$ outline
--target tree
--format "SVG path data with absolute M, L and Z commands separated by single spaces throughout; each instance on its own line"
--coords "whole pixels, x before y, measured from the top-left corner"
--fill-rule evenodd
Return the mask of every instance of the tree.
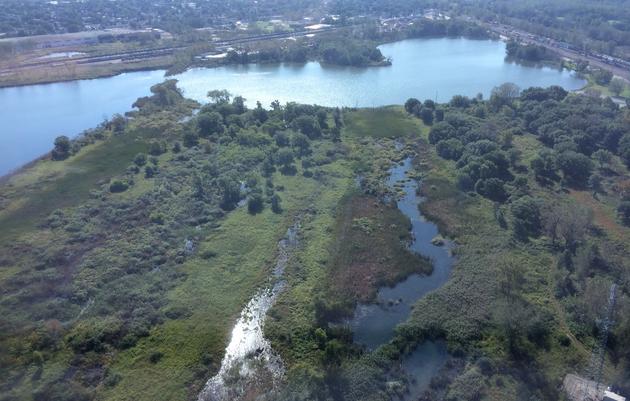
M 291 142 L 291 137 L 287 131 L 278 131 L 273 137 L 273 138 L 275 142 L 278 147 L 283 147 L 290 146 Z
M 268 119 L 268 112 L 263 107 L 262 109 L 262 105 L 259 100 L 257 103 L 257 107 L 253 110 L 253 116 L 261 123 L 265 123 Z
M 596 193 L 602 192 L 603 188 L 602 184 L 603 180 L 601 176 L 598 174 L 592 174 L 589 178 L 588 185 L 591 189 L 595 195 Z
M 619 149 L 618 151 L 625 164 L 630 167 L 630 133 L 626 134 L 622 137 L 621 138 L 619 142 Z
M 452 107 L 461 108 L 466 108 L 470 106 L 470 100 L 468 97 L 460 95 L 457 95 L 453 96 L 449 103 Z
M 249 214 L 256 214 L 261 212 L 264 208 L 264 200 L 262 194 L 259 192 L 254 192 L 249 196 L 247 204 Z
M 157 169 L 151 166 L 146 166 L 145 169 L 145 178 L 152 178 L 155 174 L 156 170 Z
M 281 199 L 279 195 L 275 194 L 271 197 L 271 206 L 272 212 L 278 214 L 282 212 L 281 201 Z
M 452 125 L 446 122 L 439 122 L 433 126 L 429 134 L 429 141 L 431 144 L 435 144 L 443 140 L 449 139 L 455 136 L 456 132 Z
M 304 156 L 310 153 L 310 143 L 309 138 L 305 135 L 301 133 L 294 133 L 291 137 L 291 143 L 293 147 L 298 149 L 298 156 Z
M 207 95 L 211 100 L 213 103 L 218 104 L 225 103 L 229 103 L 231 96 L 231 94 L 226 90 L 210 90 Z
M 222 115 L 217 112 L 204 113 L 199 114 L 197 118 L 197 124 L 199 135 L 203 137 L 206 137 L 216 133 L 219 134 L 223 133 L 225 128 L 223 124 L 223 119 Z
M 613 75 L 610 71 L 602 69 L 598 69 L 592 73 L 593 77 L 597 84 L 602 85 L 608 85 L 611 81 L 613 77 Z
M 294 161 L 294 154 L 292 150 L 291 149 L 283 148 L 278 151 L 276 156 L 278 164 L 282 165 L 286 168 L 290 167 L 291 165 Z
M 63 135 L 57 137 L 54 142 L 54 148 L 52 152 L 52 160 L 63 160 L 69 157 L 70 153 L 71 144 L 70 140 L 67 136 Z
M 538 236 L 541 229 L 541 214 L 539 205 L 540 201 L 529 196 L 524 196 L 512 203 L 511 208 L 513 222 L 514 232 L 517 238 L 521 239 L 525 239 L 530 236 Z
M 134 158 L 134 163 L 139 167 L 141 167 L 145 165 L 147 161 L 147 157 L 146 154 L 142 153 L 138 153 Z
M 166 144 L 163 142 L 152 142 L 150 145 L 149 149 L 149 153 L 154 156 L 158 156 L 164 153 L 165 152 Z
M 578 185 L 582 185 L 586 184 L 588 179 L 591 174 L 593 167 L 591 159 L 584 155 L 573 151 L 565 151 L 558 156 L 558 165 L 562 171 L 565 177 L 568 181 Z
M 442 122 L 444 119 L 444 110 L 440 108 L 439 108 L 435 110 L 435 120 L 439 122 Z
M 240 183 L 231 177 L 225 176 L 220 177 L 218 181 L 219 187 L 222 193 L 222 200 L 220 206 L 222 208 L 225 210 L 230 210 L 234 209 L 241 198 Z
M 433 124 L 434 116 L 433 111 L 432 109 L 427 107 L 423 107 L 420 112 L 420 117 L 425 125 L 431 125 Z
M 464 146 L 462 142 L 455 138 L 449 138 L 451 139 L 442 140 L 437 143 L 436 146 L 437 153 L 443 158 L 450 160 L 457 160 L 461 157 L 464 150 Z
M 564 248 L 572 252 L 580 241 L 582 241 L 592 222 L 592 212 L 588 209 L 572 203 L 557 203 L 550 205 L 546 205 L 542 213 L 544 224 L 544 228 L 545 234 L 551 238 L 554 246 L 559 238 L 563 239 L 564 244 Z
M 617 213 L 618 213 L 620 219 L 624 225 L 630 226 L 630 201 L 626 200 L 621 202 L 617 209 Z
M 497 178 L 490 178 L 486 179 L 479 179 L 475 185 L 476 192 L 483 196 L 488 198 L 497 202 L 504 202 L 507 198 L 507 193 L 505 189 L 503 181 Z
M 111 193 L 116 193 L 123 192 L 128 189 L 128 185 L 127 183 L 120 180 L 116 180 L 111 183 L 109 188 Z
M 531 162 L 531 166 L 537 178 L 551 178 L 555 175 L 556 167 L 556 156 L 554 151 L 547 149 L 541 149 L 538 154 Z
M 328 115 L 328 114 L 325 109 L 319 109 L 316 113 L 316 115 L 317 121 L 321 129 L 327 129 L 328 127 L 327 121 Z
M 183 138 L 183 142 L 186 147 L 193 147 L 197 145 L 199 141 L 199 137 L 196 133 L 192 131 L 189 131 L 184 134 Z
M 232 103 L 235 109 L 236 114 L 242 114 L 246 112 L 247 110 L 245 103 L 246 99 L 241 96 L 237 96 L 233 99 Z
M 293 120 L 293 126 L 301 132 L 307 136 L 312 139 L 318 138 L 321 134 L 321 129 L 319 124 L 316 119 L 312 116 L 308 115 L 302 115 Z
M 610 91 L 617 96 L 619 96 L 624 90 L 626 85 L 624 81 L 619 78 L 615 78 L 610 81 L 609 86 Z
M 613 155 L 610 151 L 603 149 L 599 149 L 592 154 L 592 158 L 599 163 L 600 168 L 603 168 L 611 162 Z
M 418 99 L 414 98 L 410 98 L 405 102 L 404 107 L 408 114 L 413 114 L 418 106 L 421 106 L 421 102 Z
M 505 83 L 497 87 L 493 88 L 490 99 L 489 101 L 494 110 L 499 110 L 503 106 L 512 106 L 514 101 L 519 97 L 520 92 L 520 88 L 516 84 L 512 83 Z

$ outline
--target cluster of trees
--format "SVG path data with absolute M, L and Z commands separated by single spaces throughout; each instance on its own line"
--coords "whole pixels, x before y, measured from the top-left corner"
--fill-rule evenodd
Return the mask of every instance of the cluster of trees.
M 363 67 L 373 65 L 388 65 L 389 61 L 384 57 L 374 42 L 353 38 L 343 34 L 332 33 L 316 38 L 313 42 L 301 40 L 285 47 L 269 46 L 263 46 L 251 52 L 244 49 L 238 50 L 229 50 L 225 62 L 232 64 L 263 63 L 271 63 L 288 62 L 303 63 L 309 60 L 315 60 L 331 65 L 354 66 Z
M 454 97 L 448 105 L 439 105 L 445 112 L 443 121 L 434 123 L 428 136 L 439 156 L 456 162 L 459 186 L 494 201 L 494 217 L 501 228 L 511 230 L 512 236 L 508 246 L 529 252 L 543 244 L 555 259 L 555 265 L 549 267 L 553 280 L 554 295 L 565 310 L 572 332 L 583 342 L 597 336 L 598 325 L 611 283 L 620 283 L 620 293 L 627 293 L 628 288 L 622 284 L 628 280 L 627 247 L 594 223 L 593 212 L 569 195 L 569 190 L 590 188 L 604 208 L 617 207 L 619 223 L 630 223 L 630 192 L 627 188 L 626 170 L 620 162 L 630 165 L 627 153 L 630 140 L 630 114 L 609 100 L 568 93 L 560 87 L 532 88 L 520 92 L 514 85 L 503 85 L 494 89 L 490 99 Z M 527 296 L 525 262 L 509 261 L 500 263 L 499 292 L 493 311 L 492 321 L 511 361 L 534 361 L 537 350 L 548 348 L 555 339 L 563 347 L 568 347 L 572 341 L 562 334 L 554 338 L 553 318 L 549 311 L 530 301 Z M 619 325 L 613 329 L 607 351 L 627 365 L 630 361 L 630 354 L 625 351 L 630 345 L 630 320 L 622 316 L 629 306 L 625 301 L 619 306 Z M 515 137 L 532 134 L 540 142 L 535 156 L 527 155 L 528 163 L 513 144 Z M 413 114 L 420 103 L 410 98 L 407 111 Z M 617 384 L 627 382 L 627 375 L 616 379 Z
M 373 45 L 368 43 L 348 40 L 347 39 L 332 41 L 320 44 L 318 50 L 320 60 L 327 64 L 356 66 L 365 66 L 384 63 L 385 59 L 380 50 Z
M 442 122 L 444 118 L 444 110 L 440 108 L 437 108 L 435 102 L 429 99 L 425 100 L 424 103 L 415 98 L 409 98 L 405 103 L 404 107 L 407 112 L 414 115 L 422 120 L 424 124 L 430 126 L 433 124 L 434 120 L 438 122 Z
M 456 161 L 459 173 L 459 184 L 462 189 L 476 192 L 497 202 L 517 199 L 526 191 L 527 179 L 517 173 L 525 167 L 520 165 L 518 151 L 512 147 L 513 136 L 529 132 L 536 136 L 545 146 L 530 163 L 531 171 L 540 182 L 559 182 L 563 185 L 591 189 L 595 192 L 601 191 L 602 174 L 606 172 L 615 155 L 630 167 L 630 127 L 623 111 L 611 101 L 587 96 L 571 96 L 561 87 L 539 88 L 530 88 L 520 93 L 518 87 L 512 84 L 504 84 L 494 89 L 488 101 L 457 96 L 452 99 L 444 116 L 444 109 L 440 112 L 429 134 L 429 141 L 436 146 L 438 154 L 444 158 Z M 405 105 L 406 111 L 423 119 L 427 123 L 432 122 L 432 102 L 427 100 L 424 104 L 415 99 L 409 99 Z M 530 223 L 520 225 L 519 231 L 523 234 L 537 233 Z
M 552 62 L 557 62 L 558 58 L 555 54 L 551 52 L 546 48 L 542 46 L 531 44 L 524 45 L 517 42 L 518 41 L 510 40 L 506 46 L 506 55 L 509 60 L 523 61 L 531 63 Z

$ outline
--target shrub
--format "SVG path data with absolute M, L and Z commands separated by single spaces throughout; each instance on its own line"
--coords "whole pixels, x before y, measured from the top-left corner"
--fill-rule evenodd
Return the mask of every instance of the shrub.
M 183 138 L 183 142 L 186 147 L 193 147 L 197 145 L 199 141 L 199 137 L 198 136 L 195 132 L 189 131 L 184 134 Z
M 439 122 L 433 126 L 429 134 L 429 140 L 431 144 L 435 144 L 440 141 L 445 140 L 451 138 L 455 136 L 455 129 L 449 123 L 443 122 Z
M 164 355 L 162 352 L 158 351 L 155 351 L 151 353 L 149 357 L 149 361 L 154 364 L 160 361 Z
M 540 212 L 539 201 L 529 196 L 525 196 L 513 202 L 511 208 L 515 234 L 520 238 L 525 238 L 529 236 L 535 236 L 539 235 L 541 228 L 541 216 Z
M 111 193 L 118 193 L 126 191 L 129 187 L 127 183 L 123 181 L 119 180 L 116 180 L 111 183 L 109 188 Z
M 483 196 L 495 201 L 500 202 L 504 202 L 507 198 L 507 193 L 505 189 L 503 181 L 497 178 L 481 179 L 475 184 L 475 188 L 476 192 Z
M 56 138 L 54 142 L 54 148 L 52 152 L 52 160 L 64 160 L 70 155 L 71 143 L 68 137 L 63 135 Z
M 464 150 L 464 145 L 460 140 L 453 138 L 449 138 L 451 139 L 442 140 L 437 143 L 436 148 L 438 154 L 443 158 L 450 160 L 457 160 L 461 157 Z
M 567 180 L 572 183 L 582 185 L 586 184 L 588 179 L 591 174 L 593 167 L 591 159 L 584 155 L 573 151 L 565 151 L 558 156 L 558 164 L 564 175 Z
M 139 167 L 143 166 L 145 165 L 147 161 L 147 157 L 146 154 L 142 153 L 138 153 L 134 158 L 134 163 Z
M 150 166 L 146 166 L 145 169 L 145 178 L 152 178 L 155 174 L 156 170 L 154 167 Z
M 619 216 L 621 220 L 624 225 L 630 226 L 630 201 L 624 201 L 618 206 L 617 211 Z
M 264 208 L 264 201 L 262 195 L 259 193 L 253 193 L 248 199 L 247 205 L 249 214 L 256 214 L 261 212 Z
M 278 214 L 282 212 L 281 202 L 281 198 L 276 194 L 274 194 L 271 198 L 271 206 L 272 212 Z

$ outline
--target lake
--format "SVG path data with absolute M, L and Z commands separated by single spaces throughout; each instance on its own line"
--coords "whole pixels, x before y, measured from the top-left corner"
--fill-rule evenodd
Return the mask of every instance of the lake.
M 584 82 L 566 71 L 522 66 L 505 62 L 505 43 L 497 41 L 479 41 L 464 39 L 413 39 L 382 45 L 380 49 L 386 57 L 392 57 L 393 66 L 365 68 L 322 66 L 318 63 L 229 66 L 212 69 L 192 69 L 176 76 L 186 95 L 202 102 L 209 89 L 227 89 L 248 99 L 251 106 L 259 99 L 266 107 L 274 100 L 313 103 L 328 106 L 369 107 L 402 103 L 410 97 L 429 98 L 444 102 L 456 94 L 472 96 L 481 93 L 487 96 L 494 87 L 505 82 L 514 82 L 521 87 L 559 85 L 572 91 L 583 86 Z M 72 137 L 102 121 L 106 117 L 129 110 L 135 98 L 149 94 L 149 86 L 164 80 L 164 71 L 145 71 L 122 74 L 115 77 L 50 84 L 0 89 L 0 148 L 4 154 L 0 161 L 0 176 L 51 150 L 55 136 L 64 134 Z

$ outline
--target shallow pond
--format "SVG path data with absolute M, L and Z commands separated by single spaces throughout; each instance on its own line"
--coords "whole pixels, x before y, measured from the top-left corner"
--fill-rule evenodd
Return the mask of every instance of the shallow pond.
M 401 182 L 403 195 L 398 198 L 396 202 L 399 209 L 411 222 L 412 241 L 409 246 L 410 250 L 430 259 L 433 263 L 433 272 L 426 276 L 415 274 L 394 286 L 381 288 L 378 292 L 376 303 L 358 305 L 350 325 L 353 330 L 354 340 L 371 350 L 393 339 L 395 327 L 406 320 L 410 315 L 412 306 L 422 297 L 445 284 L 448 279 L 455 260 L 451 253 L 452 244 L 440 237 L 437 226 L 424 218 L 418 207 L 422 199 L 417 195 L 418 185 L 417 181 L 406 177 L 412 169 L 412 158 L 406 158 L 403 162 L 391 168 L 387 183 L 390 189 Z M 414 400 L 425 391 L 431 380 L 445 363 L 448 357 L 445 343 L 440 341 L 436 342 L 426 341 L 403 359 L 403 369 L 411 379 L 405 400 Z M 440 245 L 435 245 L 433 239 L 440 238 Z
M 411 171 L 411 158 L 406 158 L 402 164 L 394 166 L 388 179 L 388 186 L 393 187 L 396 183 L 403 182 L 402 188 L 404 195 L 397 200 L 397 206 L 404 215 L 409 218 L 412 226 L 412 241 L 409 247 L 412 251 L 433 260 L 433 271 L 431 275 L 425 276 L 414 274 L 393 287 L 384 287 L 378 291 L 376 303 L 359 305 L 351 322 L 355 341 L 364 345 L 369 349 L 373 349 L 390 340 L 393 336 L 396 325 L 406 320 L 409 316 L 413 304 L 429 292 L 442 286 L 448 279 L 454 260 L 450 250 L 451 244 L 446 240 L 442 246 L 435 245 L 431 242 L 439 233 L 436 225 L 423 217 L 418 208 L 421 198 L 416 194 L 418 187 L 416 180 L 407 180 L 407 173 Z

